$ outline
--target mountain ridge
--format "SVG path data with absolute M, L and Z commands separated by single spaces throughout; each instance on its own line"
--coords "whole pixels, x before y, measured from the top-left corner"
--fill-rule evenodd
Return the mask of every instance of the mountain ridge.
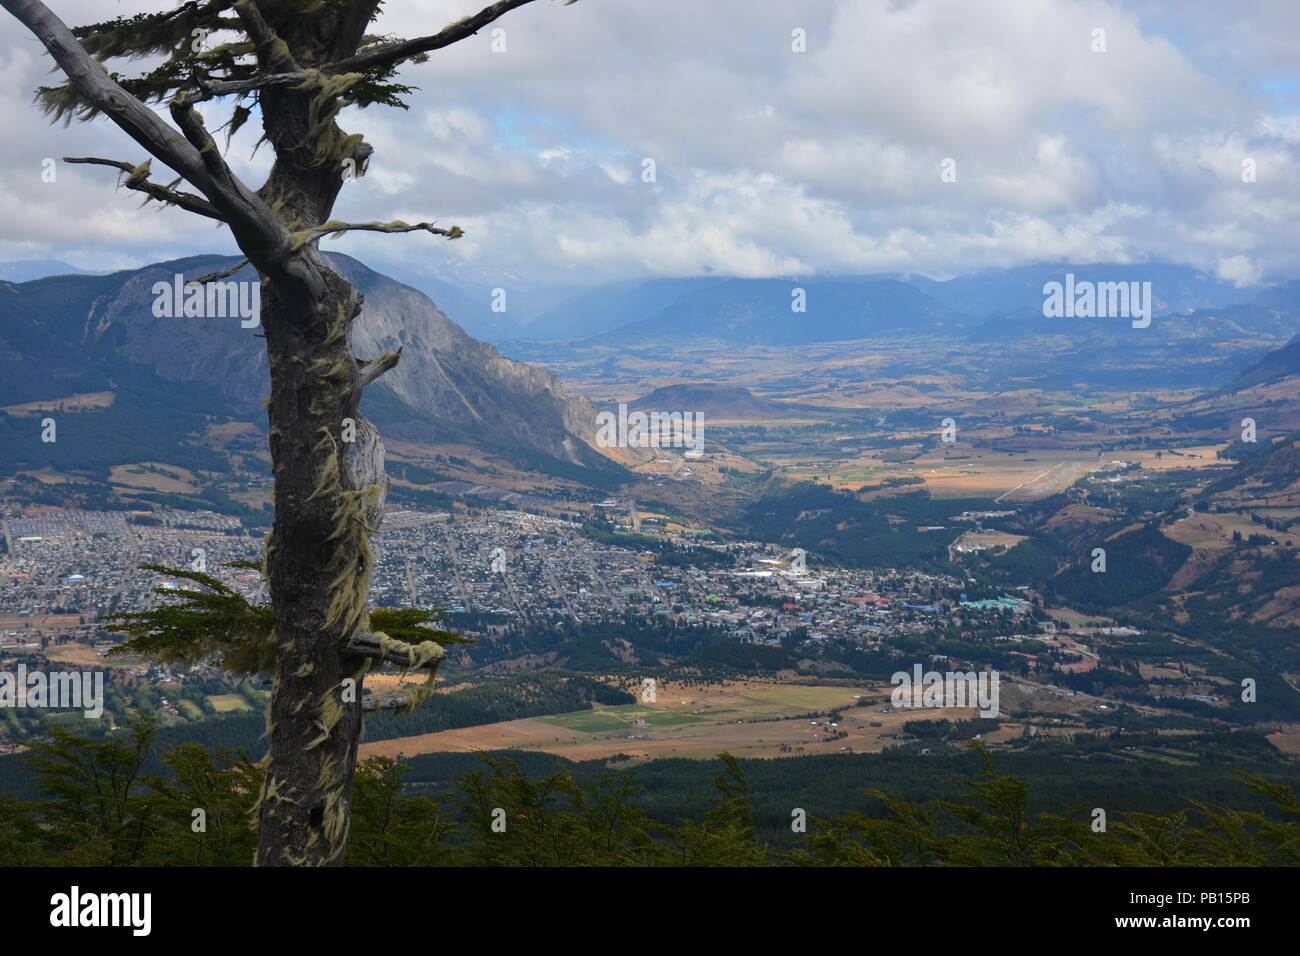
M 0 282 L 0 360 L 25 372 L 0 383 L 0 405 L 54 400 L 73 393 L 101 391 L 146 371 L 164 382 L 214 389 L 226 406 L 215 413 L 261 419 L 260 399 L 270 387 L 266 357 L 257 329 L 241 328 L 239 319 L 154 316 L 154 285 L 171 283 L 178 272 L 188 279 L 237 264 L 230 256 L 197 256 L 99 276 L 58 276 L 22 283 Z M 619 466 L 594 447 L 596 409 L 586 398 L 570 396 L 556 377 L 540 368 L 502 356 L 493 346 L 472 338 L 422 293 L 375 271 L 349 256 L 326 254 L 332 265 L 359 288 L 366 301 L 352 331 L 357 355 L 367 358 L 401 347 L 402 361 L 367 391 L 368 404 L 382 408 L 380 428 L 395 437 L 451 437 L 501 449 L 520 448 L 573 465 L 609 471 Z M 254 270 L 246 265 L 226 281 L 257 281 Z

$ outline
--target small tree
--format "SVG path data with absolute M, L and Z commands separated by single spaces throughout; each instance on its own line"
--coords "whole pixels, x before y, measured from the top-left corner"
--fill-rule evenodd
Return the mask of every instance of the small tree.
M 44 45 L 67 80 L 36 92 L 40 104 L 54 120 L 109 118 L 149 154 L 140 163 L 92 157 L 65 160 L 117 168 L 123 186 L 226 226 L 261 280 L 261 317 L 272 379 L 268 411 L 276 515 L 264 558 L 272 604 L 269 641 L 260 644 L 274 679 L 269 718 L 270 753 L 260 807 L 258 862 L 270 865 L 342 864 L 361 723 L 361 681 L 370 662 L 389 660 L 411 668 L 434 665 L 444 651 L 431 639 L 410 644 L 374 628 L 366 606 L 372 559 L 368 539 L 380 523 L 388 485 L 380 437 L 357 409 L 364 388 L 398 363 L 401 350 L 366 359 L 352 354 L 352 325 L 362 310 L 363 297 L 330 267 L 318 249 L 319 239 L 358 230 L 392 233 L 424 232 L 454 240 L 463 231 L 429 222 L 345 223 L 330 217 L 343 181 L 363 174 L 373 151 L 360 134 L 344 132 L 337 119 L 344 106 L 399 105 L 410 88 L 393 80 L 399 66 L 465 39 L 529 0 L 500 0 L 428 37 L 397 39 L 367 33 L 383 0 L 190 0 L 169 11 L 137 15 L 70 29 L 41 0 L 0 0 Z M 232 103 L 226 141 L 257 111 L 275 159 L 267 181 L 254 190 L 232 173 L 197 107 L 212 102 Z M 131 78 L 109 71 L 108 61 L 165 56 L 159 66 Z M 152 179 L 154 159 L 178 176 L 167 184 Z M 150 108 L 149 102 L 167 102 L 174 128 Z

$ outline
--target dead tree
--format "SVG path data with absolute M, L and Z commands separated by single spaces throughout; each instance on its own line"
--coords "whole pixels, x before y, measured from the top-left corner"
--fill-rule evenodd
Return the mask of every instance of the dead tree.
M 383 0 L 192 0 L 169 10 L 69 29 L 41 0 L 0 0 L 1 5 L 41 40 L 67 81 L 37 91 L 37 101 L 55 120 L 109 118 L 149 154 L 137 163 L 91 157 L 70 160 L 121 169 L 123 186 L 226 226 L 261 279 L 261 316 L 270 368 L 269 418 L 275 513 L 263 560 L 272 602 L 273 630 L 267 637 L 274 683 L 269 715 L 269 768 L 259 806 L 258 862 L 263 865 L 337 865 L 343 861 L 362 716 L 361 682 L 371 663 L 390 659 L 415 669 L 435 665 L 443 650 L 433 640 L 408 643 L 372 629 L 366 605 L 372 562 L 368 539 L 380 523 L 387 486 L 381 438 L 357 409 L 364 388 L 399 362 L 397 352 L 363 359 L 352 354 L 352 325 L 362 310 L 362 295 L 330 267 L 317 248 L 321 237 L 359 229 L 394 233 L 422 231 L 454 240 L 462 231 L 433 223 L 345 223 L 330 218 L 344 179 L 363 174 L 373 149 L 360 134 L 344 132 L 337 119 L 344 106 L 399 105 L 410 88 L 393 80 L 399 67 L 469 37 L 528 0 L 500 0 L 428 37 L 396 39 L 366 33 Z M 259 108 L 265 140 L 275 152 L 274 166 L 261 188 L 250 188 L 232 172 L 198 108 L 222 101 L 230 110 L 227 139 Z M 108 61 L 160 55 L 166 59 L 151 71 L 127 79 L 109 71 Z M 152 178 L 152 161 L 169 167 L 178 177 L 165 185 Z M 150 102 L 166 102 L 174 127 L 148 106 Z M 411 704 L 410 696 L 366 705 Z M 342 441 L 347 419 L 356 442 Z

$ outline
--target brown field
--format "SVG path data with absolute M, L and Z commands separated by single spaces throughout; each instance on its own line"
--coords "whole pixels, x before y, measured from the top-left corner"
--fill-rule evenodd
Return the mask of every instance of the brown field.
M 78 626 L 80 619 L 80 614 L 37 614 L 26 616 L 10 613 L 0 613 L 0 630 L 17 630 L 30 629 L 34 631 L 39 629 Z
M 391 693 L 424 683 L 425 677 L 421 674 L 403 674 L 388 672 L 366 674 L 364 685 L 365 690 L 378 694 Z M 436 688 L 436 693 L 446 693 L 465 688 L 472 685 L 464 682 L 452 685 L 445 685 L 440 682 Z
M 1267 737 L 1268 741 L 1274 745 L 1280 752 L 1293 756 L 1300 757 L 1300 731 L 1291 731 L 1271 733 Z
M 154 462 L 145 462 L 136 464 L 114 466 L 110 473 L 110 481 L 115 485 L 130 488 L 140 488 L 167 493 L 171 492 L 185 494 L 194 493 L 198 488 L 196 476 L 191 472 L 181 467 Z M 161 469 L 161 472 L 152 472 L 147 470 L 146 465 Z
M 232 420 L 225 422 L 207 424 L 205 431 L 205 436 L 217 445 L 224 445 L 240 435 L 256 431 L 255 426 L 250 422 L 245 422 Z
M 1175 522 L 1163 529 L 1164 534 L 1171 539 L 1190 546 L 1198 550 L 1212 550 L 1229 549 L 1233 547 L 1233 531 L 1239 531 L 1244 539 L 1253 534 L 1272 534 L 1278 537 L 1285 537 L 1277 533 L 1269 532 L 1267 528 L 1251 521 L 1249 516 L 1230 513 L 1211 514 L 1196 512 L 1185 518 Z
M 83 667 L 143 668 L 141 661 L 114 657 L 100 657 L 92 646 L 74 643 L 49 648 L 46 653 L 51 660 L 64 662 Z
M 608 707 L 597 705 L 592 711 L 517 720 L 362 744 L 361 757 L 515 749 L 540 751 L 579 761 L 624 756 L 639 760 L 670 757 L 709 759 L 724 751 L 747 757 L 776 757 L 847 752 L 877 752 L 891 746 L 907 721 L 921 719 L 968 719 L 976 715 L 973 709 L 896 710 L 889 705 L 889 686 L 836 686 L 743 681 L 703 685 L 660 684 L 656 702 Z M 833 739 L 826 719 L 797 716 L 837 708 L 844 717 L 838 728 L 848 736 Z M 997 720 L 990 720 L 990 731 L 983 739 L 1000 743 L 1020 736 L 1020 725 L 1005 724 L 995 731 Z M 1004 683 L 1002 690 L 1004 712 L 1016 689 Z M 876 701 L 868 706 L 854 707 L 856 694 Z M 638 718 L 649 726 L 636 726 Z
M 1189 446 L 1166 451 L 1157 459 L 1157 452 L 1150 450 L 1125 451 L 1114 456 L 1124 460 L 1139 463 L 1145 471 L 1162 471 L 1226 466 L 1225 462 L 1217 458 L 1217 453 L 1222 449 L 1228 447 L 1230 442 L 1216 444 Z
M 1028 540 L 1027 536 L 1013 534 L 1008 532 L 990 531 L 969 531 L 960 536 L 953 545 L 954 550 L 981 550 L 994 547 L 1001 546 L 1009 550 L 1024 540 Z
M 111 391 L 76 394 L 59 399 L 39 401 L 2 407 L 0 410 L 14 416 L 29 416 L 44 412 L 77 412 L 95 408 L 106 408 L 112 405 L 115 400 L 115 393 Z
M 45 468 L 35 471 L 27 471 L 19 472 L 20 475 L 31 478 L 44 484 L 49 484 L 53 485 L 69 483 L 74 480 L 68 476 L 62 474 L 51 468 Z
M 896 460 L 900 449 L 871 450 L 846 463 L 831 466 L 790 464 L 789 471 L 804 476 L 829 473 L 833 485 L 854 490 L 891 478 L 910 477 L 922 479 L 931 495 L 942 498 L 991 497 L 1001 500 L 1027 501 L 1059 493 L 1087 474 L 1103 466 L 1105 461 L 1084 458 L 1072 449 L 1035 449 L 1032 453 L 1001 451 L 962 442 L 928 450 L 909 460 Z

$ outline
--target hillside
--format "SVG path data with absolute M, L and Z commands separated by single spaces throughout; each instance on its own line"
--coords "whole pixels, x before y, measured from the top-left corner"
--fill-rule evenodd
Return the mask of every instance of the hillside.
M 748 388 L 711 383 L 692 383 L 660 387 L 628 404 L 629 409 L 694 412 L 700 413 L 711 419 L 758 419 L 776 416 L 791 411 L 786 406 L 757 397 Z
M 0 361 L 15 372 L 0 380 L 0 406 L 56 401 L 75 394 L 113 392 L 117 418 L 143 412 L 122 396 L 163 395 L 176 408 L 259 423 L 265 418 L 259 401 L 269 388 L 264 347 L 257 328 L 243 328 L 238 318 L 157 317 L 153 313 L 153 286 L 180 273 L 190 278 L 234 265 L 233 260 L 206 255 L 103 276 L 57 276 L 26 283 L 0 283 Z M 587 400 L 567 395 L 558 379 L 542 369 L 502 357 L 494 347 L 471 338 L 427 297 L 345 256 L 331 256 L 332 263 L 365 294 L 365 307 L 353 330 L 357 354 L 367 356 L 402 347 L 401 363 L 368 391 L 364 407 L 389 436 L 414 440 L 456 440 L 496 450 L 514 451 L 609 473 L 618 467 L 593 448 L 596 410 Z M 51 449 L 41 449 L 30 429 L 21 429 L 19 443 L 8 460 L 13 468 L 47 463 Z M 94 412 L 87 412 L 76 425 L 93 431 Z M 165 446 L 181 436 L 158 432 L 156 441 Z M 146 422 L 115 422 L 133 426 L 145 442 Z M 231 279 L 256 279 L 247 265 Z
M 1268 353 L 1258 361 L 1241 372 L 1229 387 L 1233 390 L 1239 390 L 1253 386 L 1270 384 L 1292 376 L 1300 375 L 1300 336 L 1283 346 Z

